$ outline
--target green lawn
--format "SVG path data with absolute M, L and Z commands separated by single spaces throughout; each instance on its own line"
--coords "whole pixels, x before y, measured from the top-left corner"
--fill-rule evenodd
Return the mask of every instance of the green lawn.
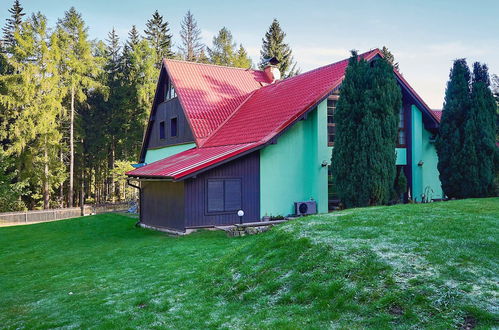
M 135 219 L 115 214 L 109 214 L 27 226 L 0 228 L 0 328 L 51 328 L 55 327 L 102 328 L 205 328 L 209 327 L 236 328 L 318 328 L 333 327 L 352 328 L 421 327 L 444 328 L 465 326 L 491 328 L 499 326 L 498 284 L 499 278 L 499 198 L 355 209 L 292 221 L 255 236 L 228 239 L 223 232 L 204 231 L 176 238 L 160 233 L 134 227 Z

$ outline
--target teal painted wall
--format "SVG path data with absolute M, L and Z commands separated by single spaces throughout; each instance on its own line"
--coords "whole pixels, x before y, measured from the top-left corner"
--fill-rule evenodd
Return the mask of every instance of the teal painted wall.
M 406 152 L 406 148 L 397 148 L 395 149 L 396 153 L 396 165 L 407 165 L 407 159 Z
M 422 202 L 422 195 L 426 192 L 431 194 L 430 198 L 442 198 L 442 190 L 437 167 L 438 159 L 436 152 L 435 146 L 430 140 L 432 134 L 424 128 L 422 121 L 422 113 L 415 105 L 411 105 L 411 115 L 412 129 L 411 133 L 412 145 L 412 164 L 410 164 L 412 168 L 412 188 L 411 195 L 414 201 L 418 202 Z M 421 160 L 422 166 L 417 165 Z M 428 186 L 431 190 L 427 189 Z
M 431 138 L 433 134 L 427 130 L 423 129 L 422 140 L 422 159 L 424 163 L 422 167 L 422 183 L 423 193 L 428 194 L 429 198 L 443 198 L 443 192 L 439 178 L 439 173 L 437 165 L 438 163 L 438 156 L 437 156 L 435 144 L 430 142 Z M 426 190 L 428 186 L 430 189 Z
M 187 144 L 174 145 L 156 149 L 147 149 L 145 157 L 145 163 L 149 164 L 151 163 L 165 158 L 181 152 L 192 148 L 197 145 L 194 143 L 185 143 Z
M 260 151 L 260 190 L 261 216 L 269 215 L 286 215 L 294 213 L 294 202 L 308 200 L 312 198 L 317 201 L 318 213 L 324 213 L 328 211 L 327 176 L 327 167 L 321 167 L 323 161 L 330 161 L 330 150 L 327 146 L 327 117 L 326 100 L 308 114 L 307 119 L 297 123 L 278 138 L 277 143 L 266 147 Z

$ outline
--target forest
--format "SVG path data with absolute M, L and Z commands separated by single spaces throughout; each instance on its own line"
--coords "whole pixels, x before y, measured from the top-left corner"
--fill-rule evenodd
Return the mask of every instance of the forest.
M 127 186 L 124 174 L 138 160 L 145 126 L 153 99 L 162 58 L 168 58 L 246 68 L 261 66 L 252 62 L 244 46 L 236 41 L 229 29 L 222 27 L 209 46 L 202 43 L 201 30 L 190 10 L 182 18 L 178 44 L 174 44 L 169 22 L 156 10 L 147 22 L 145 31 L 139 31 L 135 25 L 131 26 L 126 40 L 120 40 L 113 28 L 103 40 L 91 40 L 88 33 L 89 27 L 76 8 L 70 8 L 52 25 L 42 13 L 26 13 L 19 0 L 15 0 L 3 27 L 0 51 L 0 212 L 77 206 L 83 203 L 102 203 L 128 200 L 134 197 L 134 189 Z M 261 59 L 266 59 L 271 53 L 282 58 L 280 69 L 284 76 L 294 75 L 298 71 L 289 46 L 284 42 L 285 34 L 281 29 L 278 21 L 274 20 L 262 40 Z

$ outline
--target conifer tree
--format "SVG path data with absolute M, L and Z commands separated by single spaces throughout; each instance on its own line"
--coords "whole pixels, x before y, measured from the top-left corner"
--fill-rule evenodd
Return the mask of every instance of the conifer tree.
M 383 46 L 381 51 L 383 55 L 384 58 L 397 70 L 399 70 L 399 63 L 397 62 L 395 62 L 395 58 L 394 56 L 386 46 Z
M 66 105 L 69 109 L 69 154 L 70 152 L 69 171 L 68 205 L 72 207 L 74 200 L 73 195 L 74 191 L 75 137 L 75 126 L 76 102 L 84 102 L 86 99 L 85 91 L 89 88 L 96 88 L 101 86 L 96 79 L 101 67 L 99 58 L 94 57 L 91 51 L 91 45 L 88 39 L 87 28 L 81 16 L 73 6 L 65 13 L 64 18 L 59 20 L 57 26 L 57 38 L 64 55 L 60 65 L 62 69 L 63 78 L 68 90 L 68 105 Z
M 234 67 L 246 68 L 250 68 L 252 66 L 252 62 L 250 57 L 249 57 L 247 52 L 243 46 L 242 44 L 241 44 L 236 54 L 234 55 L 233 64 Z
M 466 196 L 466 188 L 462 186 L 464 177 L 468 175 L 461 165 L 461 153 L 464 140 L 463 129 L 467 115 L 467 112 L 471 105 L 470 90 L 470 83 L 471 75 L 465 59 L 459 59 L 454 61 L 450 74 L 446 90 L 442 116 L 439 132 L 436 142 L 436 148 L 438 156 L 438 168 L 443 191 L 449 198 L 460 198 Z M 473 153 L 476 151 L 468 151 Z
M 339 101 L 335 112 L 336 128 L 335 144 L 332 154 L 332 165 L 333 180 L 337 187 L 339 197 L 346 207 L 376 205 L 388 202 L 393 193 L 396 171 L 395 160 L 396 156 L 394 151 L 396 146 L 398 113 L 402 105 L 401 98 L 401 93 L 394 76 L 392 66 L 383 58 L 370 63 L 359 59 L 356 52 L 352 52 L 341 89 Z
M 224 27 L 219 31 L 217 36 L 214 37 L 212 42 L 213 44 L 212 48 L 207 48 L 210 60 L 214 64 L 218 65 L 229 66 L 233 65 L 234 57 L 234 51 L 236 44 L 233 40 L 232 34 L 228 28 Z
M 197 62 L 202 63 L 210 63 L 210 59 L 209 58 L 206 54 L 205 49 L 205 47 L 203 47 L 200 52 L 197 59 Z
M 16 43 L 14 35 L 15 35 L 15 32 L 18 32 L 21 26 L 25 14 L 19 0 L 15 0 L 13 6 L 9 10 L 10 16 L 7 20 L 6 25 L 3 29 L 3 41 L 2 45 L 8 52 L 12 52 L 12 50 Z
M 60 89 L 60 77 L 58 69 L 61 53 L 57 46 L 55 35 L 48 36 L 45 17 L 38 13 L 33 15 L 27 22 L 23 23 L 19 31 L 15 36 L 16 47 L 9 61 L 15 73 L 1 77 L 6 81 L 7 94 L 0 95 L 0 102 L 8 108 L 12 109 L 7 139 L 10 141 L 6 155 L 15 155 L 19 162 L 19 179 L 28 181 L 31 188 L 35 193 L 33 197 L 36 202 L 40 193 L 43 197 L 43 207 L 48 209 L 50 200 L 51 187 L 61 174 L 62 170 L 58 161 L 58 153 L 61 137 L 58 119 L 62 109 L 62 100 L 63 94 Z M 15 111 L 21 107 L 23 111 Z
M 184 17 L 181 23 L 180 37 L 182 41 L 180 48 L 181 53 L 184 60 L 191 61 L 196 61 L 198 58 L 200 53 L 203 48 L 203 45 L 201 41 L 201 31 L 198 27 L 193 15 L 189 10 Z
M 145 31 L 146 39 L 149 40 L 151 47 L 155 50 L 156 54 L 156 66 L 158 69 L 161 65 L 162 58 L 172 58 L 174 54 L 171 49 L 172 47 L 172 35 L 168 33 L 170 32 L 169 23 L 165 21 L 162 15 L 156 10 L 153 14 L 151 19 L 148 20 L 146 24 L 147 29 Z
M 274 19 L 267 32 L 262 40 L 262 48 L 260 52 L 260 62 L 259 66 L 262 70 L 265 64 L 265 60 L 270 58 L 275 57 L 280 61 L 278 67 L 281 73 L 282 77 L 286 78 L 298 74 L 297 65 L 293 58 L 290 46 L 284 41 L 286 34 L 283 32 L 277 19 Z

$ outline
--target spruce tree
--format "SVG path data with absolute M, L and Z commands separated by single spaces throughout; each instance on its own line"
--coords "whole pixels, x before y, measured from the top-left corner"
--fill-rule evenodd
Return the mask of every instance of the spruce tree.
M 7 109 L 11 109 L 9 120 L 11 124 L 7 133 L 8 144 L 7 155 L 16 156 L 18 163 L 19 179 L 29 182 L 30 188 L 33 192 L 31 206 L 36 206 L 40 200 L 38 196 L 42 196 L 43 207 L 48 209 L 52 187 L 61 178 L 62 170 L 58 161 L 58 153 L 62 136 L 60 132 L 60 124 L 58 120 L 62 110 L 61 78 L 58 69 L 61 53 L 57 46 L 56 35 L 49 36 L 47 32 L 46 18 L 39 13 L 33 15 L 27 22 L 23 23 L 15 38 L 17 46 L 8 61 L 13 68 L 15 73 L 1 77 L 6 83 L 7 92 L 0 96 L 0 101 Z
M 265 64 L 265 60 L 270 58 L 275 57 L 280 61 L 278 67 L 283 78 L 286 78 L 295 75 L 299 73 L 296 67 L 297 65 L 293 58 L 290 46 L 286 43 L 284 41 L 286 34 L 283 32 L 277 19 L 274 19 L 267 32 L 262 40 L 262 48 L 260 52 L 260 62 L 259 66 L 262 70 Z
M 171 49 L 172 47 L 172 35 L 168 33 L 170 32 L 169 23 L 165 21 L 162 15 L 156 10 L 153 14 L 151 19 L 148 20 L 146 24 L 147 29 L 145 31 L 146 39 L 150 41 L 151 47 L 156 51 L 156 66 L 158 69 L 161 65 L 162 58 L 172 58 L 174 54 Z
M 196 61 L 198 58 L 200 53 L 203 48 L 203 45 L 201 41 L 201 31 L 198 27 L 193 15 L 189 10 L 184 17 L 181 23 L 180 37 L 182 42 L 180 48 L 181 53 L 184 60 L 191 61 Z
M 466 169 L 462 167 L 461 162 L 462 158 L 461 154 L 464 141 L 464 137 L 463 130 L 468 111 L 471 105 L 470 90 L 470 83 L 471 75 L 465 59 L 459 59 L 454 61 L 450 74 L 446 89 L 442 117 L 439 130 L 439 134 L 436 141 L 436 148 L 438 156 L 438 168 L 443 191 L 450 198 L 461 198 L 465 196 L 467 187 L 463 187 L 463 180 L 469 174 Z M 476 162 L 476 160 L 467 160 L 465 161 Z M 468 148 L 474 148 L 469 143 Z M 468 151 L 473 154 L 475 150 Z
M 247 52 L 243 46 L 242 44 L 241 44 L 237 52 L 234 56 L 233 61 L 233 63 L 232 63 L 234 67 L 247 68 L 251 68 L 252 64 L 251 58 L 249 57 Z
M 66 107 L 69 108 L 69 176 L 68 199 L 68 206 L 73 206 L 74 201 L 73 194 L 74 196 L 75 136 L 75 118 L 77 111 L 76 107 L 78 103 L 85 102 L 87 95 L 85 91 L 91 88 L 102 87 L 97 80 L 97 76 L 101 70 L 100 59 L 93 56 L 91 49 L 91 44 L 88 38 L 87 28 L 81 16 L 73 6 L 65 13 L 64 18 L 58 21 L 56 33 L 57 32 L 59 45 L 64 55 L 60 65 L 62 72 L 64 84 L 67 87 L 68 95 Z
M 208 52 L 210 59 L 211 63 L 218 65 L 229 66 L 233 65 L 234 57 L 234 51 L 236 47 L 236 43 L 233 41 L 233 37 L 231 32 L 224 26 L 219 32 L 217 36 L 214 37 L 212 42 L 213 44 L 212 48 L 208 48 Z
M 16 43 L 14 35 L 16 31 L 18 32 L 23 20 L 23 16 L 25 16 L 25 14 L 19 0 L 15 0 L 13 6 L 8 10 L 11 16 L 6 20 L 6 25 L 3 29 L 3 47 L 7 52 L 11 53 Z
M 375 60 L 370 63 L 359 59 L 356 52 L 352 53 L 341 88 L 340 96 L 335 113 L 336 127 L 335 145 L 332 154 L 332 165 L 333 180 L 337 188 L 340 199 L 346 207 L 377 205 L 387 203 L 393 194 L 396 172 L 395 162 L 396 158 L 395 152 L 397 132 L 398 113 L 402 105 L 401 93 L 394 76 L 392 66 L 384 59 Z

